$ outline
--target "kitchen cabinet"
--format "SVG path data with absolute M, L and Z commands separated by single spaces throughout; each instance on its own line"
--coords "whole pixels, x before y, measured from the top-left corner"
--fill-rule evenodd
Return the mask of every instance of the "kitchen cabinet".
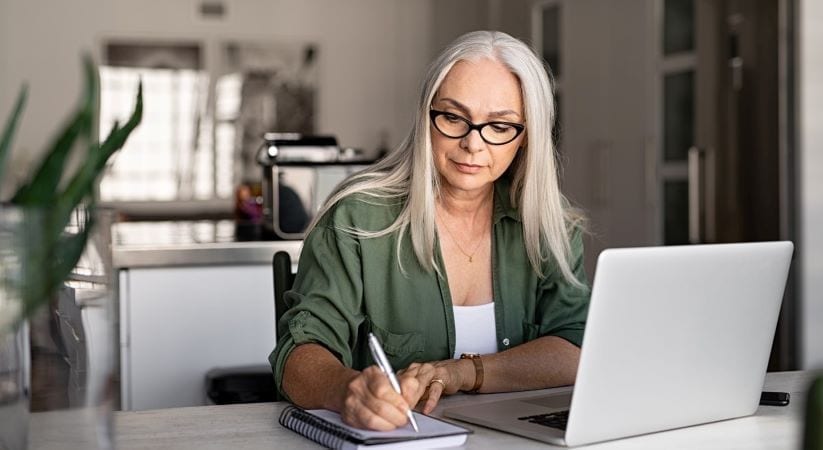
M 206 404 L 205 374 L 213 368 L 268 364 L 267 359 L 276 342 L 271 258 L 278 250 L 289 252 L 295 269 L 303 241 L 236 242 L 233 222 L 184 222 L 122 223 L 115 225 L 113 236 L 113 262 L 119 273 L 119 346 L 121 407 L 124 411 L 202 405 Z
M 206 372 L 213 368 L 267 363 L 267 357 L 275 343 L 273 284 L 270 264 L 252 265 L 225 265 L 182 267 L 139 268 L 120 270 L 121 400 L 123 410 L 136 410 L 201 405 L 206 404 L 204 382 Z

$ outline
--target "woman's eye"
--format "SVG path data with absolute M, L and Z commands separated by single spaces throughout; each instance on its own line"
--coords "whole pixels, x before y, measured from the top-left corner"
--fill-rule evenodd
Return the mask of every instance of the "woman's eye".
M 495 123 L 491 123 L 490 126 L 494 132 L 499 133 L 507 133 L 513 128 L 510 126 L 505 124 Z
M 452 114 L 446 113 L 448 114 L 444 114 L 444 116 L 449 122 L 454 123 L 461 122 L 461 118 L 459 116 Z

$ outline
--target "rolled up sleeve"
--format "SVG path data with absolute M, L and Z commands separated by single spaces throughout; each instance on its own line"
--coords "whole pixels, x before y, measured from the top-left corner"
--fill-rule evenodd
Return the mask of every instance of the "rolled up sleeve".
M 576 286 L 565 279 L 560 271 L 555 267 L 551 269 L 549 274 L 541 280 L 537 300 L 537 318 L 539 322 L 539 336 L 558 336 L 579 347 L 581 347 L 588 310 L 590 295 L 590 290 L 584 266 L 582 231 L 576 228 L 571 239 L 572 262 L 571 270 L 583 286 Z
M 358 243 L 356 238 L 327 224 L 321 223 L 306 237 L 299 262 L 299 268 L 292 290 L 286 292 L 284 299 L 288 309 L 277 324 L 279 337 L 275 348 L 269 356 L 278 390 L 283 394 L 282 385 L 284 367 L 290 353 L 296 346 L 307 343 L 316 343 L 328 349 L 346 366 L 352 366 L 352 349 L 357 338 L 357 331 L 364 319 L 361 309 L 363 287 Z

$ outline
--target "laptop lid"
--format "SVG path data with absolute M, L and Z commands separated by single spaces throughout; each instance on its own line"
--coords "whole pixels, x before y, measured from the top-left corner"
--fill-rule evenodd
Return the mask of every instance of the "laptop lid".
M 756 243 L 613 249 L 606 250 L 599 256 L 579 367 L 565 437 L 566 444 L 571 446 L 704 423 L 753 414 L 757 407 L 763 383 L 793 249 L 791 242 Z

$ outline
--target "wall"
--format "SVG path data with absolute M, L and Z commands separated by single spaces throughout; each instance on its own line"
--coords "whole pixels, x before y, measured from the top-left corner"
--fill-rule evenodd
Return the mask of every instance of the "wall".
M 433 0 L 430 19 L 431 25 L 430 56 L 433 58 L 448 44 L 457 37 L 467 32 L 489 28 L 488 1 L 470 0 L 461 0 L 439 1 Z
M 799 121 L 797 142 L 799 147 L 798 170 L 799 178 L 800 246 L 798 250 L 801 266 L 800 288 L 802 301 L 801 316 L 803 339 L 803 368 L 823 368 L 823 233 L 823 136 L 823 53 L 820 48 L 823 38 L 823 3 L 818 0 L 798 0 L 798 71 L 797 100 Z
M 515 1 L 497 0 L 458 0 L 442 1 L 432 0 L 430 13 L 431 19 L 430 58 L 436 56 L 442 48 L 459 36 L 467 32 L 479 30 L 497 30 L 505 32 L 528 43 L 531 43 L 531 11 L 535 0 L 519 0 Z
M 583 209 L 588 219 L 590 233 L 585 243 L 585 261 L 590 280 L 594 276 L 597 257 L 604 248 L 647 245 L 654 244 L 654 221 L 649 219 L 655 186 L 653 178 L 649 179 L 646 152 L 654 149 L 654 130 L 650 127 L 653 111 L 649 89 L 654 81 L 647 65 L 653 54 L 649 50 L 650 25 L 646 16 L 649 3 L 645 0 L 625 0 L 617 3 L 606 0 L 574 0 L 561 3 L 560 105 L 561 109 L 560 148 L 563 167 L 563 191 L 572 202 Z
M 37 157 L 37 153 L 80 95 L 80 54 L 86 50 L 98 53 L 102 40 L 107 37 L 168 38 L 245 38 L 251 40 L 276 40 L 318 43 L 320 70 L 317 130 L 337 135 L 342 145 L 374 150 L 379 144 L 381 130 L 387 130 L 390 144 L 398 144 L 409 128 L 419 83 L 429 56 L 430 3 L 396 0 L 223 0 L 227 13 L 222 20 L 202 19 L 198 12 L 200 2 L 196 0 L 78 0 L 67 2 L 56 0 L 1 0 L 0 12 L 0 117 L 5 118 L 21 83 L 26 79 L 30 87 L 29 102 L 15 150 L 15 167 L 22 169 Z
M 7 23 L 8 11 L 7 3 L 4 1 L 0 1 L 0 108 L 6 107 L 8 105 L 9 109 L 12 101 L 3 88 L 7 83 L 7 69 L 9 65 L 5 58 L 8 53 L 7 47 L 10 45 L 10 39 L 8 35 L 8 27 Z M 4 110 L 0 109 L 0 117 L 0 121 L 4 121 L 8 112 Z

